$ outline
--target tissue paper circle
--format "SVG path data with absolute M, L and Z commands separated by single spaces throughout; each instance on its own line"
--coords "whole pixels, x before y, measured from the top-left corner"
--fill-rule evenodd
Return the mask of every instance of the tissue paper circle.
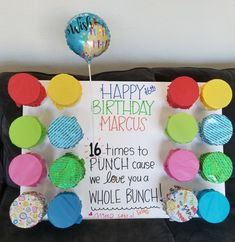
M 226 219 L 229 214 L 230 210 L 230 205 L 228 200 L 224 195 L 219 192 L 215 191 L 212 189 L 205 189 L 207 190 L 200 191 L 197 196 L 198 200 L 198 215 L 203 219 L 210 223 L 218 223 L 222 222 Z
M 81 212 L 82 206 L 82 204 L 79 198 L 75 193 L 69 192 L 63 192 L 65 193 L 60 193 L 49 203 L 48 208 L 48 219 L 55 227 L 60 228 L 67 228 L 75 224 L 80 224 L 82 220 Z
M 8 90 L 9 96 L 13 99 L 17 106 L 23 106 L 21 105 L 30 106 L 39 106 L 45 98 L 46 96 L 46 92 L 44 87 L 43 86 L 36 77 L 26 73 L 19 73 L 14 75 L 9 79 L 8 86 Z
M 167 197 L 164 202 L 165 204 L 163 205 L 165 210 L 171 221 L 182 222 L 186 222 L 193 218 L 197 211 L 198 203 L 196 196 L 194 195 L 192 191 L 186 189 L 180 188 L 176 188 L 178 189 L 172 189 L 170 193 L 166 195 L 168 196 Z
M 233 126 L 231 122 L 225 115 L 215 114 L 211 114 L 203 119 L 201 123 L 199 125 L 200 135 L 203 141 L 208 144 L 213 145 L 223 145 L 227 143 L 231 138 L 233 134 Z
M 42 181 L 42 179 L 46 177 L 46 171 L 45 160 L 42 159 L 38 154 L 32 153 L 28 153 L 24 154 L 21 154 L 15 157 L 11 162 L 9 166 L 9 175 L 12 181 L 16 184 L 20 186 L 35 186 Z
M 85 60 L 89 65 L 93 58 L 99 56 L 105 51 L 106 51 L 110 43 L 110 39 L 111 37 L 110 32 L 105 22 L 98 16 L 94 14 L 90 13 L 82 13 L 75 16 L 69 21 L 65 31 L 65 35 L 67 43 L 70 49 Z
M 211 152 L 201 155 L 199 159 L 201 166 L 201 176 L 206 180 L 215 183 L 222 183 L 226 181 L 231 177 L 233 169 L 233 164 L 231 160 L 228 156 L 221 152 Z
M 48 136 L 50 141 L 52 145 L 56 146 L 57 148 L 61 148 L 66 149 L 75 147 L 83 137 L 84 135 L 80 126 L 76 118 L 75 117 L 61 116 L 53 121 L 49 126 L 48 129 Z
M 229 84 L 223 80 L 219 79 L 214 79 L 209 81 L 201 87 L 201 92 L 200 97 L 201 101 L 205 108 L 212 110 L 220 109 L 225 107 L 228 106 L 232 99 L 233 94 L 231 88 Z
M 169 117 L 167 123 L 166 129 L 166 133 L 174 142 L 183 144 L 191 142 L 196 136 L 198 132 L 198 125 L 196 120 L 190 115 L 186 113 L 178 113 Z
M 60 157 L 54 161 L 51 165 L 49 169 L 49 177 L 52 183 L 53 184 L 57 187 L 63 189 L 67 189 L 75 187 L 84 177 L 85 175 L 85 171 L 84 160 L 70 153 L 66 153 L 66 154 Z
M 30 228 L 36 225 L 40 222 L 41 222 L 44 216 L 46 215 L 47 211 L 47 205 L 45 197 L 41 194 L 37 192 L 31 191 L 33 192 L 27 192 L 23 193 L 16 198 L 11 205 L 9 213 L 11 221 L 14 225 L 20 228 Z
M 199 168 L 199 161 L 193 152 L 188 150 L 180 149 L 175 149 L 177 150 L 172 150 L 170 151 L 164 164 L 164 168 L 167 174 L 174 179 L 180 182 L 185 182 L 193 180 L 196 175 L 197 175 Z
M 61 109 L 75 105 L 80 99 L 82 95 L 82 87 L 79 81 L 74 77 L 70 75 L 66 74 L 61 74 L 54 76 L 50 81 L 48 85 L 48 95 L 52 100 L 58 109 Z
M 199 88 L 197 82 L 193 79 L 184 75 L 173 80 L 169 86 L 168 85 L 167 96 L 167 100 L 170 106 L 174 108 L 188 109 L 195 103 L 199 96 Z
M 37 117 L 33 116 L 25 115 L 27 116 L 22 116 L 14 120 L 11 124 L 9 130 L 9 136 L 12 143 L 18 147 L 22 148 L 29 149 L 43 142 L 44 139 L 46 135 L 46 130 Z

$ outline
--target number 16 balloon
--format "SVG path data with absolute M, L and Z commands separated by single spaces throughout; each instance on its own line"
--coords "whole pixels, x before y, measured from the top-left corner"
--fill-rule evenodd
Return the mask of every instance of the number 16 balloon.
M 86 60 L 87 63 L 90 64 L 93 58 L 99 56 L 105 51 L 106 51 L 110 43 L 110 39 L 111 37 L 110 32 L 105 22 L 101 18 L 94 14 L 88 13 L 82 13 L 75 16 L 69 21 L 65 32 L 67 43 L 71 50 Z

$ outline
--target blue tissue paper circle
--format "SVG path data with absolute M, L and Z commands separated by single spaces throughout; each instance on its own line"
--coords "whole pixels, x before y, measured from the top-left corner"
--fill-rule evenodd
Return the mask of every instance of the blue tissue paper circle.
M 222 194 L 219 192 L 215 191 L 211 189 L 212 190 L 207 190 L 203 193 L 199 193 L 197 197 L 198 199 L 198 212 L 197 212 L 199 216 L 208 222 L 213 223 L 219 223 L 225 220 L 227 217 L 229 213 L 230 209 L 230 205 L 227 198 Z
M 81 212 L 82 206 L 82 204 L 79 198 L 75 193 L 69 192 L 59 193 L 49 204 L 48 207 L 48 219 L 55 227 L 62 228 L 67 228 L 75 224 L 79 224 L 82 220 Z
M 203 141 L 208 144 L 213 145 L 223 145 L 227 143 L 231 138 L 233 134 L 233 127 L 231 122 L 225 115 L 215 114 L 211 114 L 203 119 L 201 123 L 199 125 L 200 135 Z
M 57 146 L 55 147 L 59 148 L 67 149 L 75 147 L 83 137 L 84 135 L 82 130 L 80 126 L 75 117 L 61 116 L 53 121 L 49 126 L 48 131 L 48 137 L 52 145 Z

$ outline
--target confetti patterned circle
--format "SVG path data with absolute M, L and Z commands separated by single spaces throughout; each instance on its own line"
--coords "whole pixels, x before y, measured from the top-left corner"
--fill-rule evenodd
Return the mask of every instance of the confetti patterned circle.
M 170 191 L 172 192 L 167 195 L 167 198 L 165 202 L 165 209 L 170 219 L 170 220 L 178 222 L 186 222 L 193 218 L 194 215 L 196 214 L 198 205 L 198 201 L 196 197 L 191 190 L 181 189 L 177 189 Z

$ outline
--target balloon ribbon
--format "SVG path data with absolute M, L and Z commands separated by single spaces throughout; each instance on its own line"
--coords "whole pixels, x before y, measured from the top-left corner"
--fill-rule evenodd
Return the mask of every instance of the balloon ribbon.
M 92 135 L 92 141 L 94 144 L 94 117 L 92 105 L 93 91 L 92 83 L 91 68 L 91 64 L 88 64 L 89 77 L 90 91 L 90 97 L 91 113 L 91 119 Z

